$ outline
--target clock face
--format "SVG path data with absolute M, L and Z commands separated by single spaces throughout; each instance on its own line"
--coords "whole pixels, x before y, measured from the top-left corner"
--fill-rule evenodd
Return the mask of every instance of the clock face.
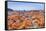
M 15 2 L 17 1 L 13 2 L 15 1 L 11 2 L 13 1 L 8 1 L 7 4 L 7 9 L 8 13 L 7 20 L 7 29 L 10 30 L 14 30 L 18 29 L 16 30 L 21 29 L 30 29 L 37 28 L 35 29 L 40 28 L 44 28 L 45 26 L 45 12 L 44 7 L 44 3 L 40 3 L 32 2 Z

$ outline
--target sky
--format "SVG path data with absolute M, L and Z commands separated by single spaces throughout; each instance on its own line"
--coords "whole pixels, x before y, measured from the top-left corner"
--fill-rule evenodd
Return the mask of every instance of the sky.
M 35 3 L 31 3 L 21 2 L 8 2 L 8 6 L 7 4 L 8 8 L 15 10 L 44 10 L 44 4 Z

